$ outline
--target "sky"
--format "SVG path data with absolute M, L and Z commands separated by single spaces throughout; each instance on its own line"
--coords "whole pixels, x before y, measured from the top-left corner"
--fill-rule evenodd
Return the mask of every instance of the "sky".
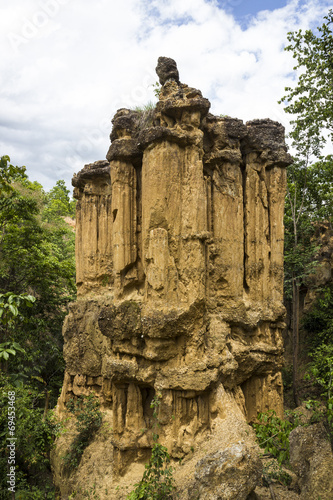
M 155 69 L 159 56 L 173 57 L 177 63 L 181 82 L 201 90 L 204 96 L 210 100 L 212 113 L 232 116 L 246 121 L 258 118 L 269 118 L 281 122 L 288 130 L 290 118 L 277 102 L 284 94 L 284 87 L 296 85 L 297 75 L 293 70 L 294 62 L 291 54 L 284 49 L 289 31 L 312 29 L 320 25 L 332 4 L 330 0 L 95 0 L 0 0 L 0 155 L 10 155 L 12 165 L 26 166 L 29 179 L 41 183 L 46 191 L 51 189 L 59 179 L 64 179 L 69 188 L 74 173 L 82 169 L 85 164 L 105 158 L 110 143 L 111 119 L 120 107 L 134 108 L 155 100 L 153 85 L 158 80 Z

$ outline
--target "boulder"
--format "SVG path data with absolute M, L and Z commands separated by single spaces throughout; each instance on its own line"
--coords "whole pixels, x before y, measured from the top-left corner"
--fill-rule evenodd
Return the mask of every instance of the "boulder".
M 195 476 L 196 482 L 189 497 L 195 498 L 196 493 L 201 500 L 245 500 L 255 488 L 260 479 L 262 471 L 262 464 L 257 454 L 252 452 L 244 443 L 240 442 L 234 444 L 223 450 L 209 454 L 197 463 L 195 470 Z
M 169 79 L 174 79 L 178 84 L 179 82 L 179 75 L 176 62 L 172 59 L 167 57 L 162 56 L 158 58 L 158 63 L 156 68 L 156 72 L 159 78 L 160 85 L 164 85 L 165 82 Z
M 333 496 L 333 457 L 331 445 L 323 423 L 318 423 L 308 427 L 299 426 L 292 431 L 289 436 L 290 444 L 290 460 L 292 467 L 297 474 L 301 491 L 301 500 L 317 499 L 324 500 L 332 500 Z

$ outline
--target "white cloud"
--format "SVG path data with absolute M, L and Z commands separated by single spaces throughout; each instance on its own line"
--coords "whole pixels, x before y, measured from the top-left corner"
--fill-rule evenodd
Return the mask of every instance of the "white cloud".
M 177 61 L 182 81 L 201 90 L 212 101 L 212 112 L 232 115 L 245 120 L 268 117 L 288 122 L 276 101 L 283 95 L 284 87 L 292 83 L 292 56 L 282 50 L 288 31 L 320 25 L 330 5 L 327 0 L 290 0 L 285 7 L 270 11 L 262 11 L 244 28 L 214 0 L 124 0 L 120 2 L 79 0 L 11 0 L 2 10 L 0 21 L 0 39 L 2 50 L 0 65 L 0 154 L 10 154 L 13 163 L 27 165 L 30 178 L 38 180 L 48 189 L 60 178 L 64 178 L 68 184 L 74 171 L 81 169 L 85 163 L 104 158 L 109 145 L 110 121 L 118 107 L 142 104 L 154 98 L 152 85 L 157 79 L 154 69 L 159 55 L 172 57 Z

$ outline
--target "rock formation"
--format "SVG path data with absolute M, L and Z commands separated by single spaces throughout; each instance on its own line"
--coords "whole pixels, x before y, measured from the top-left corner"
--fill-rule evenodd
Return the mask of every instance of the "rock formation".
M 333 466 L 333 456 L 331 444 L 329 441 L 327 431 L 322 423 L 317 423 L 308 427 L 299 426 L 290 433 L 290 461 L 292 466 L 298 477 L 301 490 L 300 500 L 320 498 L 322 500 L 329 500 L 333 498 L 333 478 L 332 474 Z
M 314 237 L 318 249 L 316 253 L 315 258 L 318 264 L 313 273 L 308 276 L 305 283 L 306 287 L 306 294 L 304 297 L 304 304 L 303 313 L 308 312 L 314 304 L 318 296 L 319 290 L 329 284 L 333 281 L 333 234 L 332 223 L 325 221 L 324 221 L 314 223 L 315 233 Z
M 129 469 L 148 460 L 152 444 L 152 413 L 150 403 L 156 391 L 162 395 L 159 411 L 160 439 L 174 459 L 184 458 L 194 463 L 189 473 L 193 480 L 186 492 L 197 486 L 202 498 L 245 498 L 253 488 L 253 483 L 237 492 L 228 479 L 228 491 L 236 491 L 235 496 L 224 496 L 219 480 L 219 494 L 205 471 L 212 460 L 224 461 L 229 454 L 235 462 L 250 460 L 249 470 L 258 468 L 249 448 L 245 443 L 248 424 L 257 414 L 270 408 L 282 416 L 283 402 L 281 374 L 282 358 L 282 331 L 284 327 L 283 286 L 283 215 L 287 165 L 292 161 L 286 151 L 283 126 L 268 119 L 244 123 L 237 119 L 209 114 L 210 103 L 199 91 L 180 82 L 175 61 L 160 57 L 157 71 L 162 85 L 159 101 L 151 113 L 119 109 L 112 121 L 111 145 L 106 160 L 87 165 L 73 179 L 74 195 L 77 199 L 76 248 L 78 300 L 72 304 L 64 325 L 66 372 L 58 409 L 61 416 L 68 398 L 95 391 L 113 428 L 107 445 L 112 447 L 112 466 L 108 469 L 113 478 L 125 477 Z M 54 458 L 56 482 L 65 491 L 62 465 Z M 212 443 L 205 456 L 202 445 L 204 441 Z M 194 460 L 190 456 L 199 447 L 201 455 Z

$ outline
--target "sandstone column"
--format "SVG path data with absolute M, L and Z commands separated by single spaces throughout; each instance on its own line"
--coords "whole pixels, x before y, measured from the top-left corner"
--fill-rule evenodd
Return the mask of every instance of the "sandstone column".
M 106 160 L 85 166 L 72 180 L 78 200 L 76 248 L 79 300 L 71 306 L 64 325 L 66 373 L 59 409 L 62 414 L 69 397 L 96 393 L 111 427 L 101 446 L 110 443 L 112 459 L 100 456 L 95 465 L 108 463 L 116 484 L 122 476 L 148 460 L 153 443 L 153 421 L 151 401 L 159 393 L 161 398 L 158 414 L 160 442 L 167 446 L 172 459 L 187 458 L 191 477 L 198 461 L 195 451 L 207 446 L 219 453 L 226 449 L 238 450 L 239 442 L 249 439 L 248 447 L 255 446 L 246 422 L 255 419 L 258 411 L 273 409 L 281 416 L 283 408 L 281 370 L 283 359 L 282 333 L 285 312 L 282 300 L 283 284 L 283 215 L 287 165 L 291 162 L 284 143 L 284 130 L 281 125 L 268 119 L 248 122 L 209 113 L 210 104 L 200 91 L 180 82 L 176 62 L 163 56 L 158 63 L 157 72 L 162 86 L 158 102 L 153 110 L 119 109 L 112 121 L 111 143 Z M 244 444 L 244 464 L 253 459 L 251 453 Z M 91 464 L 93 459 L 86 456 L 84 464 Z M 217 499 L 220 483 L 213 492 Z
M 79 295 L 84 294 L 87 290 L 99 288 L 102 283 L 106 285 L 112 281 L 113 254 L 112 249 L 112 230 L 111 207 L 112 202 L 109 161 L 99 161 L 88 165 L 77 175 L 73 177 L 74 195 L 77 199 L 76 218 L 76 278 Z

